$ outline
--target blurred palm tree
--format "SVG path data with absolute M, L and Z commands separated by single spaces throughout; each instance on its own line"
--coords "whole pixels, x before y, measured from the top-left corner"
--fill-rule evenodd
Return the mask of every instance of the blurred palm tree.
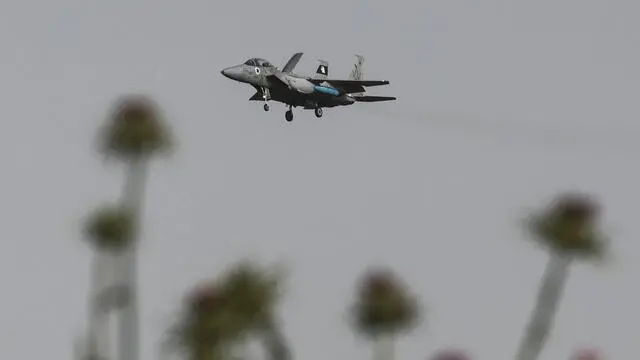
M 89 301 L 88 332 L 85 338 L 87 343 L 86 348 L 89 357 L 93 359 L 107 359 L 109 346 L 108 337 L 108 316 L 111 310 L 126 301 L 126 294 L 121 288 L 108 286 L 104 281 L 106 265 L 103 253 L 116 253 L 121 251 L 129 245 L 133 231 L 133 223 L 130 214 L 123 208 L 116 206 L 103 206 L 90 214 L 84 226 L 84 236 L 91 244 L 94 251 L 94 257 L 92 267 L 90 296 Z
M 127 302 L 123 304 L 119 327 L 120 360 L 137 360 L 139 356 L 139 339 L 137 281 L 137 239 L 140 228 L 139 221 L 143 199 L 145 182 L 149 160 L 155 155 L 168 152 L 172 147 L 173 139 L 170 130 L 165 122 L 158 106 L 151 98 L 140 95 L 130 95 L 122 97 L 116 101 L 113 111 L 107 122 L 100 132 L 100 149 L 103 154 L 123 161 L 129 165 L 124 185 L 121 202 L 128 212 L 134 224 L 131 238 L 126 247 L 122 249 L 120 259 L 122 263 L 117 266 L 122 272 L 122 280 L 124 288 L 127 292 Z
M 222 290 L 229 298 L 234 300 L 229 301 L 228 311 L 234 315 L 241 345 L 253 334 L 259 337 L 270 360 L 290 360 L 290 350 L 277 319 L 275 311 L 282 294 L 282 283 L 284 275 L 283 268 L 263 269 L 248 261 L 243 261 L 233 267 L 222 279 Z
M 96 258 L 94 264 L 94 284 L 97 288 L 95 302 L 101 312 L 107 312 L 121 307 L 128 302 L 127 296 L 129 295 L 124 287 L 116 285 L 105 289 L 101 283 L 100 279 L 103 271 L 104 262 L 103 255 L 109 255 L 120 254 L 132 245 L 133 237 L 136 225 L 130 211 L 122 206 L 116 205 L 105 205 L 92 212 L 86 222 L 84 228 L 85 237 L 90 241 L 96 254 Z
M 552 204 L 543 210 L 536 212 L 527 220 L 526 228 L 536 241 L 548 251 L 550 256 L 539 290 L 535 307 L 522 339 L 516 356 L 516 360 L 536 360 L 541 353 L 552 327 L 568 276 L 571 263 L 575 260 L 589 260 L 600 261 L 605 259 L 608 251 L 608 240 L 599 230 L 600 206 L 593 198 L 584 194 L 574 193 L 559 195 Z
M 99 252 L 119 252 L 127 248 L 132 240 L 134 223 L 131 214 L 124 208 L 120 206 L 110 205 L 106 205 L 99 208 L 90 215 L 87 220 L 83 231 L 86 237 L 91 243 L 95 250 Z
M 378 360 L 394 360 L 395 338 L 401 333 L 410 331 L 419 324 L 420 316 L 420 307 L 417 298 L 409 292 L 408 288 L 392 271 L 386 270 L 370 270 L 365 273 L 360 282 L 357 293 L 355 303 L 352 307 L 353 325 L 356 331 L 367 338 L 374 341 L 374 358 Z
M 236 340 L 239 334 L 234 320 L 229 314 L 223 311 L 226 305 L 227 298 L 220 291 L 218 283 L 206 283 L 198 286 L 187 296 L 182 314 L 179 320 L 170 330 L 169 345 L 185 355 L 186 360 L 218 360 L 227 359 L 226 354 L 230 343 Z
M 188 296 L 183 313 L 178 322 L 171 328 L 169 342 L 190 360 L 229 359 L 236 348 L 243 347 L 250 336 L 256 335 L 260 337 L 271 360 L 289 360 L 289 349 L 276 321 L 275 308 L 280 299 L 282 277 L 280 273 L 260 268 L 249 262 L 241 262 L 233 267 L 214 282 L 208 282 L 199 286 Z

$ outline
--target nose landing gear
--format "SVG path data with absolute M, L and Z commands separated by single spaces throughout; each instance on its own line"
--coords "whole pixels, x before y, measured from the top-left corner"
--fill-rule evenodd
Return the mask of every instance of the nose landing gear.
M 318 107 L 319 108 L 315 108 L 314 111 L 315 115 L 317 118 L 321 118 L 323 116 L 323 112 L 322 108 Z
M 269 89 L 267 88 L 263 88 L 262 90 L 263 96 L 262 96 L 265 103 L 264 103 L 263 107 L 264 111 L 269 111 L 270 108 L 268 102 L 271 99 Z

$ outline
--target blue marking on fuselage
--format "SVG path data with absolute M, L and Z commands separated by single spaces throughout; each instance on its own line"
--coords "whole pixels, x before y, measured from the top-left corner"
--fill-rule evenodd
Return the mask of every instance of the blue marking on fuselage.
M 341 93 L 337 90 L 329 87 L 321 86 L 316 85 L 315 87 L 314 85 L 314 89 L 319 92 L 336 96 L 337 96 Z

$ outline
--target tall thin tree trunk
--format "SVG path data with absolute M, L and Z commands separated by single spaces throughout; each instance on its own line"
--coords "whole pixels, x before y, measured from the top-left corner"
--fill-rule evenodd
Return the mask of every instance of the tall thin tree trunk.
M 126 289 L 127 299 L 120 314 L 118 332 L 119 360 L 138 360 L 140 356 L 140 348 L 139 341 L 140 337 L 139 316 L 138 279 L 138 245 L 141 229 L 142 207 L 144 196 L 148 162 L 146 158 L 140 157 L 131 160 L 127 172 L 122 195 L 122 204 L 134 215 L 135 227 L 131 247 L 123 252 L 120 265 L 122 272 L 121 280 Z
M 560 254 L 552 252 L 549 259 L 539 290 L 535 307 L 528 324 L 526 328 L 517 353 L 516 360 L 537 360 L 546 344 L 550 332 L 554 324 L 554 321 L 569 273 L 569 267 L 571 263 L 569 258 Z
M 394 360 L 395 354 L 395 337 L 391 334 L 382 333 L 378 335 L 374 341 L 374 345 L 373 354 L 374 360 Z
M 84 335 L 80 335 L 74 339 L 73 348 L 73 360 L 85 360 L 87 357 L 87 333 L 86 330 Z
M 87 318 L 88 329 L 86 351 L 92 359 L 108 359 L 109 355 L 109 343 L 108 339 L 109 329 L 109 309 L 105 308 L 102 300 L 104 292 L 108 290 L 105 277 L 105 269 L 106 254 L 95 251 L 92 261 L 91 277 L 90 292 L 88 308 L 88 320 Z

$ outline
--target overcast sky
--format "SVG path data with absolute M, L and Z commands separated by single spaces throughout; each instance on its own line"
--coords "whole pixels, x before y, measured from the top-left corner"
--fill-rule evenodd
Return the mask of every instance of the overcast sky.
M 99 203 L 115 199 L 120 192 L 122 168 L 101 163 L 94 150 L 93 139 L 111 101 L 122 92 L 143 91 L 154 95 L 166 110 L 180 144 L 172 160 L 154 163 L 149 183 L 141 273 L 142 282 L 143 360 L 155 359 L 155 347 L 187 288 L 244 256 L 287 261 L 293 270 L 283 316 L 298 360 L 369 359 L 369 346 L 353 337 L 342 320 L 357 277 L 368 264 L 387 263 L 407 279 L 429 308 L 428 323 L 398 345 L 398 360 L 418 360 L 445 346 L 463 346 L 479 360 L 510 359 L 529 315 L 546 255 L 522 239 L 517 221 L 527 207 L 540 205 L 562 189 L 579 189 L 594 193 L 605 205 L 605 221 L 615 238 L 615 263 L 603 269 L 575 266 L 544 360 L 566 359 L 575 348 L 589 343 L 603 348 L 611 359 L 640 359 L 637 334 L 640 315 L 637 210 L 640 173 L 637 169 L 640 70 L 638 2 L 629 0 L 501 1 L 497 0 L 351 1 L 110 0 L 6 1 L 0 5 L 0 41 L 3 45 L 0 90 L 2 96 L 0 141 L 3 170 L 0 270 L 4 297 L 1 309 L 0 359 L 70 359 L 73 339 L 84 326 L 90 252 L 77 230 L 84 213 Z M 220 76 L 220 69 L 259 56 L 281 66 L 296 51 L 306 52 L 296 71 L 311 74 L 319 57 L 329 61 L 331 76 L 346 77 L 358 52 L 365 55 L 364 78 L 390 80 L 392 85 L 369 92 L 399 96 L 397 102 L 327 109 L 322 119 L 297 108 L 294 123 L 284 122 L 284 106 L 275 103 L 266 114 L 259 102 L 247 103 L 254 90 Z

